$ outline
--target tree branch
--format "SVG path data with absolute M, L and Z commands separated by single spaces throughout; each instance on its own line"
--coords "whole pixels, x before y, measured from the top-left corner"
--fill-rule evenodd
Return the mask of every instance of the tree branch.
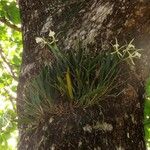
M 8 62 L 3 54 L 4 53 L 2 49 L 0 47 L 0 55 L 4 62 L 6 63 L 10 70 L 10 72 L 13 78 L 17 81 L 18 79 L 14 72 L 12 67 L 10 63 Z
M 10 22 L 10 21 L 3 17 L 1 17 L 0 20 L 0 22 L 4 23 L 4 24 L 13 29 L 17 31 L 21 32 L 21 29 L 15 25 Z
M 15 102 L 16 98 L 10 95 L 8 90 L 5 88 L 4 87 L 4 91 L 8 94 L 9 98 L 10 101 L 15 112 L 16 112 L 16 107 L 14 106 L 16 106 Z

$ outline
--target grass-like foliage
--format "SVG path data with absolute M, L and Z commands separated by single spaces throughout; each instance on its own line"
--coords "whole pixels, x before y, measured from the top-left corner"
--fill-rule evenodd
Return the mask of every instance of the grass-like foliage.
M 31 115 L 31 117 L 37 117 L 42 118 L 38 115 L 44 115 L 45 110 L 49 110 L 52 109 L 53 105 L 61 102 L 75 103 L 81 106 L 86 107 L 98 104 L 104 99 L 111 94 L 115 94 L 111 92 L 118 86 L 116 80 L 121 71 L 120 66 L 122 62 L 128 62 L 132 65 L 134 65 L 134 58 L 141 57 L 137 49 L 133 46 L 131 42 L 127 45 L 120 47 L 116 40 L 116 44 L 112 46 L 112 50 L 105 51 L 101 50 L 95 51 L 91 50 L 85 46 L 81 46 L 79 41 L 74 50 L 61 50 L 57 47 L 56 42 L 53 34 L 51 43 L 48 39 L 42 39 L 38 38 L 37 42 L 41 44 L 41 46 L 47 46 L 55 58 L 51 65 L 46 65 L 42 70 L 38 76 L 37 76 L 28 83 L 26 90 L 26 104 L 27 108 L 25 109 L 26 113 Z

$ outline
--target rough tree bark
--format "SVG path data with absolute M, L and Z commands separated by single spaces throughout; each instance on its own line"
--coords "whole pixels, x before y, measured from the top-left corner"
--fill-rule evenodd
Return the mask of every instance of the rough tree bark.
M 129 41 L 134 38 L 135 39 L 134 44 L 138 47 L 144 49 L 142 58 L 137 62 L 136 71 L 130 72 L 125 69 L 125 73 L 128 78 L 128 83 L 126 84 L 122 93 L 118 98 L 113 98 L 101 103 L 102 111 L 98 110 L 96 107 L 85 110 L 70 110 L 70 107 L 61 106 L 61 108 L 64 113 L 54 116 L 54 122 L 42 124 L 36 132 L 27 132 L 23 124 L 19 126 L 20 133 L 20 140 L 18 146 L 18 150 L 37 150 L 35 149 L 44 150 L 64 149 L 67 150 L 87 149 L 96 150 L 146 150 L 144 140 L 143 117 L 143 105 L 144 83 L 150 71 L 150 58 L 148 59 L 150 55 L 150 4 L 149 0 L 68 0 L 20 0 L 19 4 L 22 22 L 23 42 L 24 49 L 23 52 L 23 60 L 18 89 L 18 99 L 17 103 L 18 107 L 18 116 L 23 113 L 24 86 L 28 79 L 39 72 L 39 70 L 43 63 L 51 58 L 47 54 L 46 49 L 40 49 L 35 42 L 35 37 L 46 37 L 51 29 L 58 35 L 58 42 L 60 48 L 68 49 L 74 46 L 75 39 L 80 38 L 85 43 L 91 45 L 91 50 L 95 48 L 99 49 L 107 47 L 116 37 L 121 44 L 125 41 Z M 101 125 L 100 129 L 93 128 L 95 122 L 97 122 L 100 121 Z M 47 128 L 42 129 L 45 125 Z M 78 122 L 84 122 L 84 124 L 80 123 Z

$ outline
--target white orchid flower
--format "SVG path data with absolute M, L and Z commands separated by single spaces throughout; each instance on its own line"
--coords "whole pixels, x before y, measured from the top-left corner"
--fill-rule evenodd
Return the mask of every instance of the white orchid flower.
M 44 47 L 47 43 L 44 39 L 40 37 L 36 37 L 35 39 L 36 43 L 40 44 L 41 47 Z
M 55 32 L 51 30 L 50 29 L 49 36 L 50 38 L 51 36 L 51 40 L 49 44 L 52 44 L 57 42 L 58 40 L 55 39 Z
M 37 43 L 43 43 L 44 41 L 41 37 L 37 37 L 35 38 L 36 42 Z
M 49 36 L 49 37 L 53 37 L 54 39 L 55 33 L 55 32 L 51 30 L 50 29 Z

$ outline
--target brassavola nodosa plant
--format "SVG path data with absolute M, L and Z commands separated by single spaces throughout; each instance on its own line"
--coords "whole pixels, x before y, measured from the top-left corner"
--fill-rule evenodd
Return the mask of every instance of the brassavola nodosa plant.
M 140 49 L 135 48 L 135 47 L 132 43 L 132 41 L 125 45 L 121 46 L 118 44 L 117 39 L 115 44 L 111 46 L 111 48 L 107 50 L 91 50 L 86 46 L 82 46 L 82 41 L 76 42 L 76 46 L 74 50 L 60 50 L 57 45 L 57 41 L 55 37 L 55 33 L 52 31 L 50 31 L 48 39 L 39 37 L 35 39 L 38 45 L 42 47 L 47 47 L 52 54 L 55 59 L 51 62 L 46 63 L 40 73 L 28 82 L 26 89 L 26 97 L 25 104 L 26 108 L 25 111 L 27 116 L 23 117 L 26 122 L 36 125 L 42 120 L 44 115 L 50 113 L 56 113 L 55 106 L 60 103 L 63 102 L 78 106 L 83 108 L 90 107 L 94 105 L 100 105 L 101 101 L 105 100 L 108 96 L 118 96 L 122 89 L 116 91 L 115 89 L 120 87 L 125 83 L 120 82 L 118 85 L 119 80 L 117 79 L 123 74 L 122 69 L 122 64 L 127 63 L 130 67 L 135 65 L 133 61 L 137 58 L 140 58 L 141 54 L 139 53 Z

